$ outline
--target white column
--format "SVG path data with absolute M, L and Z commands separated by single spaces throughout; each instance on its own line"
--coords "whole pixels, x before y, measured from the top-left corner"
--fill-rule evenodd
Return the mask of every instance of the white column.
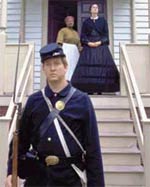
M 115 2 L 108 0 L 107 1 L 107 18 L 109 30 L 110 45 L 110 49 L 113 56 L 114 56 L 114 36 L 113 38 L 114 35 L 113 30 L 114 32 L 113 21 L 113 3 Z
M 6 41 L 6 34 L 3 30 L 1 33 L 0 31 L 0 68 L 1 66 L 0 71 L 0 95 L 3 95 L 4 87 L 4 70 L 5 56 Z
M 130 42 L 135 43 L 136 43 L 137 39 L 136 38 L 136 20 L 135 7 L 135 0 L 131 0 L 131 18 L 132 32 L 131 31 L 132 35 L 132 41 Z
M 1 3 L 1 19 L 0 24 L 1 22 L 0 28 L 2 29 L 6 29 L 7 19 L 7 0 L 2 0 Z
M 148 20 L 149 26 L 149 31 L 150 29 L 150 0 L 148 0 L 148 18 L 149 22 Z M 150 42 L 150 32 L 149 34 L 149 44 Z
M 48 19 L 48 0 L 44 0 L 46 1 L 42 1 L 42 46 L 47 44 L 48 28 L 47 30 L 48 25 L 47 27 Z M 40 87 L 43 88 L 46 84 L 46 80 L 43 72 L 41 69 L 40 79 L 41 77 L 40 83 Z
M 6 34 L 5 32 L 7 20 L 7 0 L 2 0 L 1 3 L 1 15 L 0 20 L 1 18 L 0 23 L 0 68 L 1 66 L 0 71 L 0 95 L 4 94 L 3 93 L 4 85 L 4 68 L 5 58 L 5 54 L 6 38 Z

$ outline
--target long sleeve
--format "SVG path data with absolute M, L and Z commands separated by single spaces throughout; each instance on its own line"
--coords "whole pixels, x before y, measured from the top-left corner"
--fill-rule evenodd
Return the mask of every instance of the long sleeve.
M 86 148 L 86 167 L 88 183 L 88 187 L 104 187 L 104 178 L 103 167 L 101 151 L 98 132 L 96 119 L 93 107 L 91 103 L 90 99 L 88 99 L 86 109 L 87 109 L 86 114 L 87 133 Z
M 83 23 L 81 31 L 81 44 L 83 45 L 87 45 L 88 41 L 89 42 L 88 36 L 87 33 L 88 35 L 87 30 L 87 21 L 86 19 Z
M 101 38 L 102 44 L 106 44 L 109 45 L 109 33 L 107 21 L 104 19 L 103 33 L 102 40 Z
M 77 44 L 77 45 L 79 52 L 83 49 L 82 48 L 80 40 L 80 38 Z
M 58 44 L 63 44 L 64 40 L 64 32 L 62 28 L 58 33 L 56 41 Z
M 109 45 L 109 35 L 108 26 L 107 22 L 104 17 L 99 17 L 99 18 L 95 20 L 95 22 L 89 18 L 83 22 L 81 33 L 81 41 L 82 45 L 87 45 L 88 42 L 95 42 L 100 40 L 102 43 L 102 45 Z M 97 35 L 95 36 L 92 36 L 92 32 L 94 32 L 92 31 L 97 32 Z M 95 37 L 95 39 L 93 38 Z

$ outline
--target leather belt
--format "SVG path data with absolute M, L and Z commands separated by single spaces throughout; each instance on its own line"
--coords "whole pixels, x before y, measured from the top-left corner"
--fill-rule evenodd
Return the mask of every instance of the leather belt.
M 49 155 L 47 156 L 43 159 L 42 159 L 46 165 L 47 166 L 51 166 L 59 164 L 67 164 L 78 163 L 85 162 L 84 156 L 83 155 L 79 155 L 70 157 L 59 157 L 55 155 Z M 41 158 L 40 159 L 41 161 Z

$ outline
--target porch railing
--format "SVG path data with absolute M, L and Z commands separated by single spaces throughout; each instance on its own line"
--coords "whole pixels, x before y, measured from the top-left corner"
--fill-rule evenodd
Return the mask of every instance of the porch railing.
M 6 175 L 6 169 L 7 163 L 6 165 L 7 160 L 8 150 L 8 144 L 10 141 L 12 137 L 12 134 L 15 129 L 16 115 L 16 106 L 13 102 L 13 101 L 12 97 L 6 114 L 6 115 L 2 117 L 0 117 L 0 135 L 1 139 L 0 144 L 0 186 L 4 186 L 4 182 Z M 32 89 L 31 91 L 31 85 L 33 85 L 33 72 L 34 52 L 34 46 L 33 44 L 29 44 L 28 46 L 28 50 L 24 61 L 23 63 L 18 77 L 16 89 L 16 94 L 17 102 L 21 102 L 24 103 L 27 97 L 27 94 L 33 91 Z M 10 124 L 11 122 L 11 127 L 9 130 Z M 8 142 L 8 138 L 9 136 L 9 140 Z M 30 88 L 30 92 L 29 90 Z
M 126 45 L 122 44 L 120 47 L 120 60 L 121 64 L 120 69 L 121 75 L 123 80 L 121 81 L 125 81 L 126 89 L 126 93 L 129 99 L 130 107 L 132 115 L 133 120 L 134 122 L 134 126 L 137 137 L 138 142 L 141 153 L 142 158 L 144 166 L 145 184 L 146 187 L 149 187 L 150 185 L 150 179 L 149 175 L 150 171 L 150 151 L 149 147 L 150 137 L 150 120 L 147 116 L 142 100 L 139 90 L 138 85 L 135 78 L 129 57 L 127 52 Z M 143 126 L 143 131 L 142 129 Z

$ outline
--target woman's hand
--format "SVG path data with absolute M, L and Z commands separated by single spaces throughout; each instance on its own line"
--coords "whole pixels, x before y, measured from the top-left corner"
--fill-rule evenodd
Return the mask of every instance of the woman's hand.
M 103 43 L 101 41 L 97 41 L 96 43 L 95 41 L 96 47 L 97 47 L 101 45 Z
M 103 43 L 100 41 L 96 41 L 98 42 L 88 42 L 88 46 L 91 47 L 97 47 L 101 45 Z
M 88 42 L 88 46 L 91 47 L 95 47 L 95 42 Z

